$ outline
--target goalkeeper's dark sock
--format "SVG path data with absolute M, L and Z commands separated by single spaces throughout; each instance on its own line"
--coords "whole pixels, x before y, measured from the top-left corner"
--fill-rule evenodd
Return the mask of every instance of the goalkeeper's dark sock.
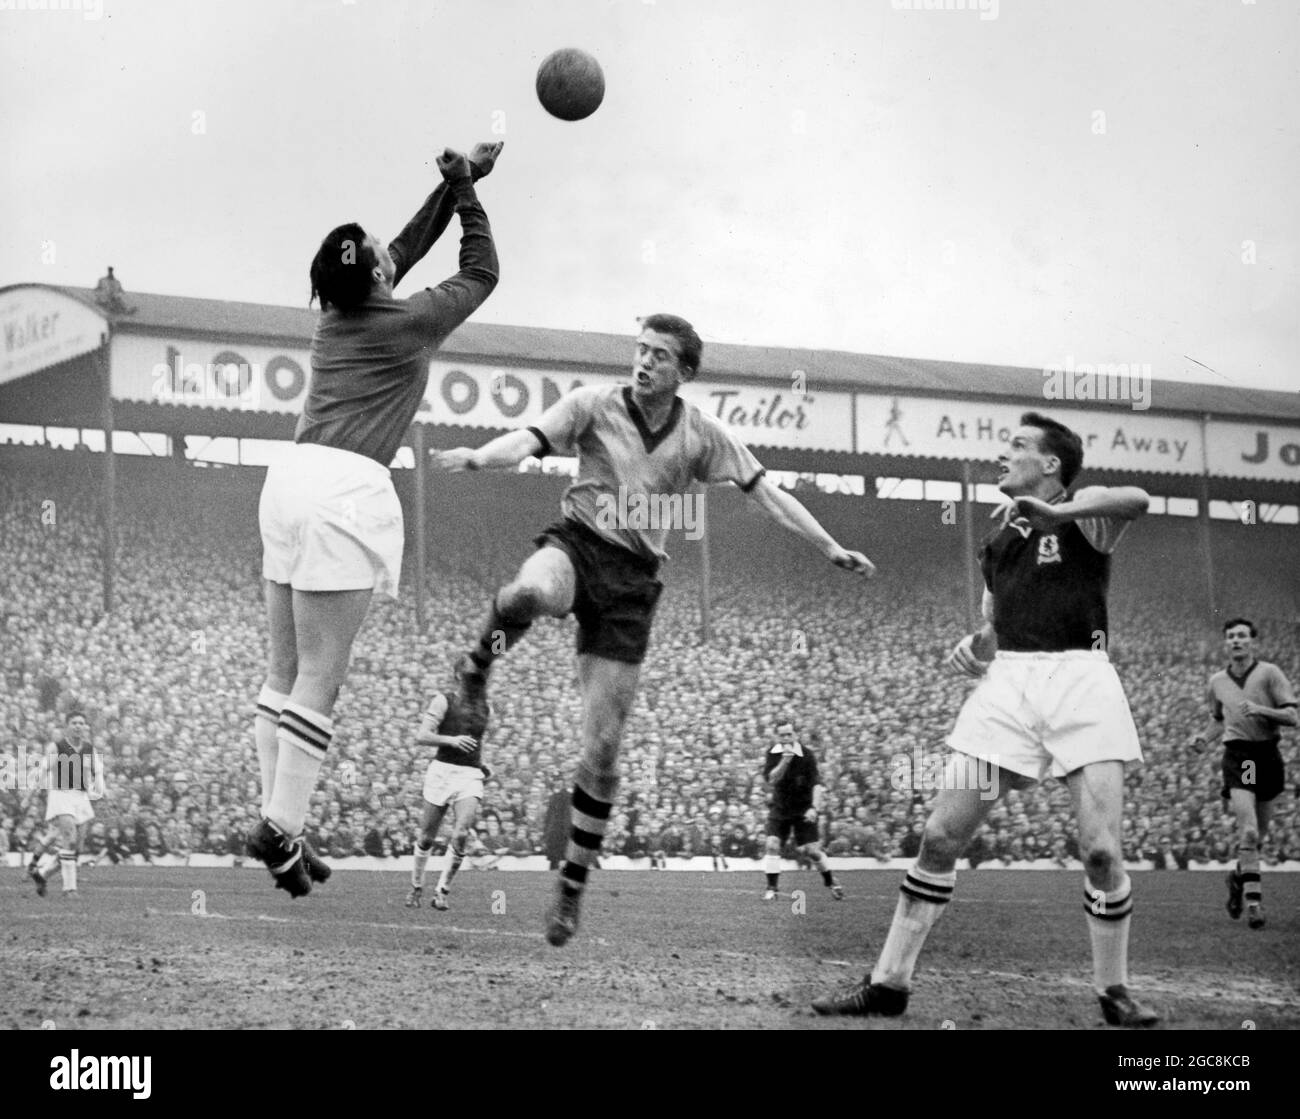
M 835 885 L 835 880 L 832 870 L 827 869 L 820 872 L 824 885 L 828 887 Z
M 496 658 L 502 655 L 515 645 L 531 626 L 533 618 L 530 602 L 512 611 L 501 611 L 499 604 L 499 593 L 493 601 L 489 616 L 482 633 L 475 647 L 468 654 L 470 659 L 482 674 L 489 672 Z

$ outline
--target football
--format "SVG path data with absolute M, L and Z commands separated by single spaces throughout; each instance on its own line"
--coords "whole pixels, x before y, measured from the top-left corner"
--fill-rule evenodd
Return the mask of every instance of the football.
M 547 112 L 561 120 L 574 121 L 583 119 L 595 112 L 603 100 L 605 85 L 602 69 L 593 56 L 577 48 L 563 48 L 552 53 L 543 61 L 537 73 L 536 88 L 538 99 Z

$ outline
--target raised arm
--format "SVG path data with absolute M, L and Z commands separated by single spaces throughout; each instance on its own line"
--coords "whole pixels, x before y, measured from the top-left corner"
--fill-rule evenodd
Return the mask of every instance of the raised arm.
M 1080 520 L 1097 517 L 1113 517 L 1125 520 L 1134 520 L 1144 515 L 1149 508 L 1149 495 L 1139 487 L 1128 486 L 1118 487 L 1097 487 L 1084 488 L 1072 500 L 1057 507 L 1070 520 Z
M 1070 500 L 1053 504 L 1031 496 L 1020 496 L 1012 499 L 995 509 L 991 517 L 1000 518 L 1003 526 L 1016 518 L 1024 518 L 1035 530 L 1046 531 L 1072 521 L 1081 523 L 1081 528 L 1095 530 L 1088 535 L 1097 537 L 1093 546 L 1100 544 L 1103 551 L 1110 551 L 1125 526 L 1121 523 L 1115 533 L 1100 532 L 1106 523 L 1134 521 L 1145 514 L 1149 505 L 1149 495 L 1139 487 L 1094 487 L 1083 488 Z
M 488 220 L 475 192 L 469 162 L 464 155 L 448 150 L 438 161 L 462 227 L 458 273 L 437 286 L 412 296 L 406 304 L 415 314 L 414 318 L 422 337 L 432 344 L 439 344 L 483 303 L 495 288 L 499 278 L 499 264 Z
M 836 566 L 871 577 L 875 572 L 875 566 L 861 553 L 847 550 L 837 543 L 804 506 L 792 495 L 774 485 L 767 477 L 759 478 L 746 495 L 777 524 L 807 541 Z
M 444 178 L 427 198 L 421 207 L 388 247 L 395 266 L 395 272 L 392 282 L 394 288 L 416 263 L 422 259 L 446 229 L 456 208 L 456 199 L 448 183 Z M 476 182 L 490 172 L 503 144 L 478 144 L 468 157 L 471 181 Z
M 770 787 L 783 780 L 792 763 L 793 755 L 789 753 L 782 753 L 778 762 L 772 766 L 769 762 L 763 778 Z

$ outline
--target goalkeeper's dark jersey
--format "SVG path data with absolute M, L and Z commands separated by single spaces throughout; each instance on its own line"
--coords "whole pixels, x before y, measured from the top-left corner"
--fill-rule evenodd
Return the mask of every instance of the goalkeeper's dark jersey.
M 782 779 L 770 786 L 772 814 L 783 817 L 801 817 L 813 806 L 813 789 L 819 782 L 819 770 L 813 751 L 805 746 L 801 755 L 792 756 L 790 765 Z M 765 780 L 776 768 L 783 758 L 782 753 L 769 751 L 765 758 L 764 769 Z
M 295 432 L 295 442 L 322 444 L 366 456 L 388 467 L 425 394 L 431 353 L 484 302 L 497 283 L 499 267 L 489 223 L 469 180 L 462 180 L 431 195 L 419 213 L 388 248 L 396 269 L 393 287 L 427 251 L 437 234 L 438 207 L 450 196 L 463 225 L 458 273 L 431 290 L 427 288 L 404 300 L 374 292 L 360 308 L 346 313 L 332 308 L 321 312 L 311 346 L 312 373 L 306 401 Z

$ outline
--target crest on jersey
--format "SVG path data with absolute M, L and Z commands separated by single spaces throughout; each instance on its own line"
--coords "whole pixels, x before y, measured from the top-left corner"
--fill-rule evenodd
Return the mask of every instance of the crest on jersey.
M 1058 538 L 1055 533 L 1041 536 L 1038 544 L 1037 563 L 1043 565 L 1061 562 L 1060 547 Z

